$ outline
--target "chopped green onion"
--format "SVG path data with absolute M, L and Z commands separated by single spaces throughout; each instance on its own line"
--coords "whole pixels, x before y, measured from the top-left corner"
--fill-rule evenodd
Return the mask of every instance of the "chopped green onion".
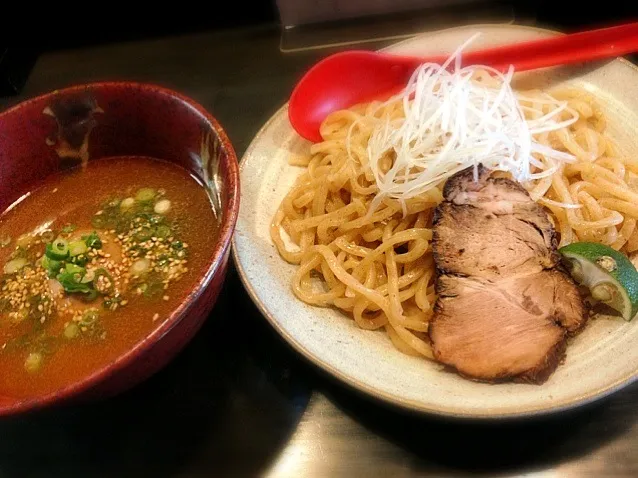
M 86 273 L 86 269 L 80 266 L 73 264 L 68 263 L 70 264 L 66 264 L 65 269 L 66 272 L 72 274 L 79 274 L 83 275 Z
M 157 264 L 161 267 L 162 267 L 168 264 L 169 262 L 170 257 L 166 254 L 161 254 L 157 259 Z
M 18 310 L 18 318 L 14 320 L 14 323 L 18 323 L 21 322 L 29 317 L 29 310 L 25 309 L 22 309 Z
M 79 334 L 80 330 L 77 324 L 73 322 L 71 322 L 65 327 L 64 332 L 65 337 L 69 339 L 73 339 L 74 338 Z
M 76 230 L 76 226 L 71 224 L 67 224 L 62 228 L 61 232 L 64 234 L 70 234 L 74 231 Z
M 58 254 L 54 251 L 52 243 L 47 243 L 45 249 L 45 256 L 53 260 L 60 261 L 61 261 L 67 258 L 67 256 Z
M 91 302 L 97 298 L 98 294 L 97 290 L 93 289 L 95 288 L 90 288 L 88 291 L 81 296 L 79 297 L 85 302 Z
M 129 231 L 130 227 L 130 218 L 127 218 L 121 217 L 118 221 L 114 222 L 114 224 L 113 228 L 116 230 L 117 234 L 125 233 L 125 232 Z
M 110 208 L 114 208 L 120 205 L 120 199 L 118 198 L 113 198 L 107 202 L 107 207 Z
M 98 292 L 103 295 L 107 295 L 111 294 L 114 290 L 114 281 L 111 275 L 104 268 L 100 268 L 95 271 L 95 275 L 94 279 L 95 287 Z M 103 277 L 106 279 L 100 282 L 99 277 Z
M 163 223 L 165 220 L 166 219 L 162 216 L 158 214 L 152 214 L 148 219 L 149 222 L 153 225 L 157 225 Z
M 164 275 L 151 271 L 146 278 L 146 281 L 142 288 L 143 294 L 146 298 L 150 298 L 155 297 L 160 294 L 164 291 L 163 276 Z
M 16 243 L 17 247 L 24 248 L 28 248 L 33 238 L 33 236 L 32 235 L 27 233 L 20 236 L 16 239 Z
M 70 242 L 68 246 L 69 249 L 69 253 L 71 257 L 86 253 L 88 250 L 87 244 L 82 240 L 77 240 Z
M 27 264 L 27 260 L 24 258 L 17 258 L 9 261 L 5 264 L 3 269 L 5 274 L 13 274 L 17 272 L 21 269 Z
M 149 240 L 153 235 L 153 230 L 148 227 L 144 227 L 135 235 L 135 239 L 140 242 L 143 242 Z
M 171 246 L 174 249 L 179 250 L 183 249 L 183 245 L 182 241 L 177 240 L 172 243 Z
M 51 258 L 45 254 L 42 258 L 41 264 L 43 268 L 47 270 L 49 277 L 55 277 L 59 272 L 62 266 L 61 262 Z
M 120 208 L 123 210 L 127 210 L 132 208 L 133 207 L 135 203 L 135 199 L 131 197 L 129 197 L 125 199 L 120 203 Z
M 3 297 L 1 298 L 0 299 L 0 313 L 2 313 L 7 312 L 11 310 L 11 305 L 10 301 L 7 297 Z
M 52 230 L 45 230 L 40 234 L 40 238 L 44 243 L 51 242 L 55 239 L 55 236 Z
M 94 271 L 92 270 L 86 272 L 80 281 L 82 283 L 87 283 L 91 282 L 95 279 L 96 275 Z
M 67 258 L 69 251 L 68 242 L 64 239 L 58 238 L 51 243 L 47 244 L 46 249 L 46 255 L 50 257 L 51 259 L 60 260 Z
M 57 279 L 63 287 L 65 291 L 69 293 L 78 292 L 89 295 L 86 298 L 91 300 L 97 296 L 92 283 L 83 283 L 82 281 L 86 273 L 86 269 L 77 265 L 71 263 L 67 263 L 63 272 L 58 274 L 56 277 Z
M 145 258 L 139 259 L 134 262 L 131 267 L 130 270 L 131 275 L 136 276 L 140 276 L 146 274 L 150 269 L 151 264 L 149 260 Z
M 10 254 L 10 259 L 23 258 L 27 258 L 27 250 L 24 248 L 19 246 Z
M 117 306 L 123 302 L 123 301 L 122 297 L 118 294 L 114 295 L 116 296 L 106 298 L 103 303 L 103 308 L 113 310 L 114 306 Z
M 156 203 L 154 207 L 154 211 L 155 213 L 164 215 L 165 214 L 170 210 L 171 206 L 171 201 L 167 199 L 162 199 Z
M 105 228 L 106 220 L 103 216 L 103 213 L 99 215 L 94 215 L 92 218 L 91 222 L 94 228 L 101 229 Z
M 81 254 L 72 257 L 68 260 L 72 263 L 79 266 L 84 267 L 89 261 L 89 257 L 85 254 Z
M 100 249 L 102 246 L 102 242 L 98 234 L 94 231 L 90 234 L 82 237 L 87 247 L 95 249 Z
M 165 225 L 160 225 L 155 228 L 154 236 L 158 237 L 159 238 L 166 238 L 170 236 L 171 234 L 171 228 Z
M 151 201 L 155 198 L 156 194 L 155 190 L 151 188 L 142 188 L 137 191 L 135 198 L 138 202 L 147 202 Z
M 27 372 L 32 373 L 37 371 L 40 369 L 42 362 L 42 355 L 37 352 L 31 352 L 27 357 L 25 361 L 24 366 Z
M 98 321 L 99 317 L 99 312 L 95 309 L 87 309 L 83 314 L 80 323 L 81 326 L 88 327 L 92 326 Z

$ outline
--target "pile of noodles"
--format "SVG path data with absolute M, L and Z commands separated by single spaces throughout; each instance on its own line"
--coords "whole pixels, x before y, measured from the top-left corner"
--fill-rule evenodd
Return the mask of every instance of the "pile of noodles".
M 298 299 L 317 306 L 336 307 L 352 317 L 359 327 L 369 330 L 384 329 L 398 349 L 409 354 L 433 357 L 426 335 L 436 298 L 434 287 L 435 270 L 431 247 L 433 210 L 442 199 L 442 187 L 447 177 L 479 160 L 502 174 L 522 182 L 534 200 L 545 206 L 559 234 L 561 246 L 576 241 L 601 242 L 627 254 L 638 250 L 638 161 L 619 155 L 605 134 L 605 119 L 591 95 L 575 88 L 549 92 L 531 91 L 516 94 L 517 105 L 499 105 L 503 112 L 486 110 L 492 117 L 478 116 L 476 120 L 450 118 L 430 123 L 427 132 L 421 117 L 409 124 L 409 116 L 426 114 L 419 103 L 418 72 L 402 95 L 383 103 L 371 103 L 331 114 L 321 125 L 322 142 L 312 145 L 308 156 L 292 163 L 306 168 L 282 202 L 272 222 L 271 237 L 283 259 L 298 266 L 291 285 Z M 512 121 L 510 134 L 496 135 L 490 151 L 471 142 L 477 128 L 489 129 L 489 123 L 509 114 L 514 115 L 517 109 L 524 123 Z M 494 102 L 512 77 L 474 67 L 467 76 L 474 86 L 492 91 Z M 528 139 L 510 137 L 520 129 L 528 128 Z M 426 93 L 439 94 L 439 86 Z M 449 156 L 441 155 L 447 145 Z M 464 153 L 468 143 L 474 149 Z M 492 138 L 483 132 L 481 138 Z

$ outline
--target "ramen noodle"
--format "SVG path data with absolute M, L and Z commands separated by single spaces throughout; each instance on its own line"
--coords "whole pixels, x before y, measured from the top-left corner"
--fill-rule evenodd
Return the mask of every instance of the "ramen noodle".
M 404 353 L 433 358 L 426 332 L 436 299 L 434 287 L 435 271 L 431 245 L 433 211 L 441 200 L 444 181 L 422 194 L 402 201 L 385 196 L 371 205 L 379 190 L 369 164 L 368 142 L 378 122 L 401 118 L 405 111 L 400 100 L 358 106 L 331 114 L 321 125 L 322 142 L 312 145 L 308 156 L 291 160 L 291 164 L 306 168 L 282 202 L 272 222 L 271 237 L 281 256 L 289 263 L 298 265 L 292 281 L 293 293 L 302 301 L 317 306 L 338 308 L 353 318 L 359 328 L 369 330 L 384 329 L 394 345 Z M 555 227 L 562 246 L 575 241 L 593 241 L 606 244 L 627 254 L 638 250 L 638 161 L 620 155 L 605 134 L 606 119 L 590 94 L 574 88 L 552 91 L 552 98 L 568 102 L 562 114 L 566 119 L 576 111 L 577 121 L 563 128 L 539 133 L 533 137 L 539 143 L 574 156 L 571 162 L 559 163 L 534 152 L 538 172 L 544 168 L 552 174 L 523 183 L 532 198 L 546 208 Z M 529 91 L 520 95 L 520 106 L 528 121 L 549 113 L 552 105 L 546 104 L 547 92 Z M 385 173 L 392 167 L 394 158 L 388 153 L 379 160 L 378 168 Z M 490 83 L 488 74 L 481 80 Z

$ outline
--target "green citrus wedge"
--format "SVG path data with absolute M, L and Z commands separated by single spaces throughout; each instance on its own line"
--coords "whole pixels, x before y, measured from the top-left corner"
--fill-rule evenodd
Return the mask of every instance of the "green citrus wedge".
M 559 249 L 574 280 L 580 284 L 588 287 L 592 298 L 607 305 L 619 312 L 624 319 L 628 321 L 632 320 L 638 312 L 638 271 L 625 255 L 603 244 L 587 242 L 575 242 Z

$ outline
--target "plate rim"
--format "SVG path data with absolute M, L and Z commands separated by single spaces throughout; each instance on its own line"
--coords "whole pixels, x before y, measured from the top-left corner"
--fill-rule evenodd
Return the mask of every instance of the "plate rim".
M 470 410 L 461 412 L 458 408 L 450 409 L 428 406 L 416 400 L 403 398 L 398 395 L 382 391 L 361 381 L 355 379 L 311 353 L 292 335 L 282 327 L 258 296 L 241 263 L 236 243 L 236 234 L 233 234 L 231 252 L 235 268 L 246 291 L 263 316 L 285 341 L 291 347 L 307 361 L 319 369 L 322 373 L 326 373 L 359 394 L 405 411 L 427 415 L 458 419 L 469 419 L 482 421 L 523 419 L 551 415 L 579 408 L 605 398 L 637 381 L 638 377 L 638 368 L 629 374 L 604 387 L 557 405 L 531 407 L 523 411 L 501 412 L 492 413 L 488 410 L 482 411 Z M 546 28 L 513 24 L 492 24 L 480 23 L 429 31 L 420 33 L 377 50 L 384 51 L 412 41 L 417 37 L 447 32 L 488 27 L 494 29 L 504 28 L 534 31 L 562 36 L 564 32 Z M 288 101 L 274 112 L 255 134 L 239 161 L 239 172 L 241 177 L 247 158 L 255 147 L 257 142 L 268 128 L 288 109 Z M 623 57 L 618 57 L 610 61 L 620 63 L 638 73 L 638 66 Z

